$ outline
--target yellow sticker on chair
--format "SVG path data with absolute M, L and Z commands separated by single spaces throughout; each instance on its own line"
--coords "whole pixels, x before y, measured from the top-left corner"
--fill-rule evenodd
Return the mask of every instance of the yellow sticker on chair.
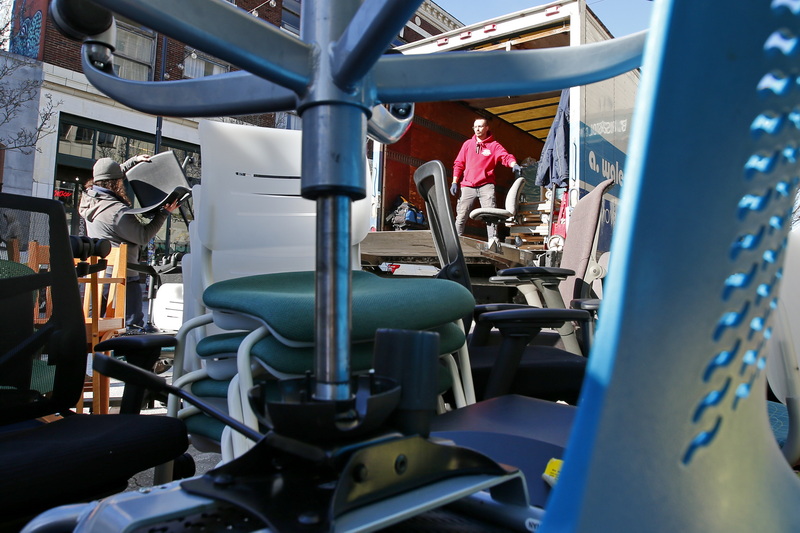
M 551 458 L 548 462 L 545 469 L 544 473 L 542 474 L 542 478 L 549 486 L 553 487 L 557 481 L 561 469 L 563 464 L 563 460 L 554 458 Z

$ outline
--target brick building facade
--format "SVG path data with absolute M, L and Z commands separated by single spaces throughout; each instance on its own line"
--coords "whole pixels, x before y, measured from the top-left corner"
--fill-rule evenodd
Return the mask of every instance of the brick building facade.
M 49 0 L 15 0 L 11 51 L 37 59 L 41 64 L 42 97 L 47 93 L 58 105 L 56 118 L 50 126 L 53 132 L 41 140 L 35 153 L 29 156 L 8 155 L 4 167 L 6 192 L 46 197 L 57 197 L 65 203 L 75 232 L 81 231 L 75 207 L 83 182 L 89 178 L 92 164 L 97 157 L 108 156 L 123 160 L 138 153 L 154 153 L 156 117 L 135 111 L 108 98 L 88 83 L 81 70 L 80 43 L 65 38 L 56 28 L 48 13 Z M 440 159 L 450 168 L 460 145 L 471 133 L 471 122 L 478 116 L 477 111 L 462 103 L 417 104 L 414 122 L 406 137 L 394 145 L 367 149 L 373 160 L 373 172 L 380 184 L 377 213 L 380 222 L 400 194 L 421 205 L 411 178 L 418 165 L 430 159 Z M 145 81 L 170 80 L 221 73 L 233 69 L 230 65 L 124 18 L 117 18 L 118 40 L 114 66 L 121 77 Z M 190 157 L 196 163 L 186 168 L 190 179 L 200 179 L 201 158 L 196 118 L 163 117 L 161 150 L 174 150 L 181 161 Z M 433 2 L 426 0 L 395 40 L 395 45 L 411 42 L 456 29 L 463 26 Z M 231 3 L 273 24 L 295 32 L 299 29 L 300 3 L 296 0 L 236 0 Z M 298 119 L 290 113 L 222 118 L 268 127 L 297 127 Z M 158 238 L 160 246 L 180 250 L 188 246 L 188 233 L 182 223 L 177 220 Z M 521 160 L 528 156 L 526 146 L 517 146 L 512 126 L 496 120 L 492 126 L 498 139 Z M 512 174 L 502 169 L 499 173 L 498 200 L 502 200 Z M 468 227 L 468 233 L 480 233 L 482 225 Z M 378 222 L 375 229 L 391 229 Z

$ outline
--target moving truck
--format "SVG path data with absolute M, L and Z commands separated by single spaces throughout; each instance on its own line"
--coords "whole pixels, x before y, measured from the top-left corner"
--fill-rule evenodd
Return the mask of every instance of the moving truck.
M 561 100 L 561 91 L 523 96 L 417 105 L 414 125 L 400 144 L 384 147 L 382 175 L 383 211 L 389 213 L 393 197 L 404 193 L 406 198 L 415 199 L 411 176 L 415 167 L 428 159 L 440 159 L 452 170 L 452 162 L 460 145 L 471 133 L 472 121 L 479 116 L 490 116 L 494 136 L 522 161 L 529 157 L 538 161 Z M 606 197 L 598 246 L 600 253 L 609 249 L 629 138 L 631 119 L 640 73 L 634 70 L 609 80 L 569 89 L 569 113 L 567 142 L 569 177 L 553 194 L 544 189 L 534 190 L 529 178 L 527 199 L 542 203 L 542 209 L 546 211 L 547 197 L 566 198 L 565 214 L 567 218 L 571 207 L 585 194 L 606 178 L 614 179 L 616 184 Z M 399 47 L 403 54 L 445 53 L 457 50 L 535 49 L 581 45 L 614 38 L 583 0 L 560 0 L 499 17 Z M 514 175 L 498 171 L 497 203 L 501 206 Z M 549 222 L 542 250 L 546 248 L 558 215 L 556 202 L 550 202 L 554 210 L 543 218 Z M 502 72 L 478 72 L 476 77 L 502 77 Z M 483 227 L 474 223 L 471 230 L 478 239 Z

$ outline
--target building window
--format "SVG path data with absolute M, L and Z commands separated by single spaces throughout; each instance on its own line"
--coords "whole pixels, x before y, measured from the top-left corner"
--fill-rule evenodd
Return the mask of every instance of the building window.
M 281 27 L 297 35 L 300 33 L 300 15 L 301 9 L 299 0 L 283 0 L 282 7 L 282 14 Z
M 138 154 L 154 154 L 153 136 L 76 117 L 62 116 L 59 126 L 58 152 L 55 185 L 53 196 L 65 205 L 71 233 L 77 235 L 85 234 L 85 226 L 77 211 L 78 202 L 84 186 L 91 179 L 93 162 L 100 157 L 110 157 L 120 163 Z M 171 218 L 170 223 L 163 226 L 153 241 L 155 254 L 161 254 L 177 251 L 189 251 L 189 233 L 181 214 L 176 211 Z M 163 139 L 162 151 L 172 150 L 183 166 L 189 183 L 193 185 L 200 183 L 200 154 L 198 146 L 171 139 Z M 129 194 L 136 207 L 141 207 L 130 189 Z
M 127 79 L 139 81 L 149 81 L 153 79 L 152 73 L 154 68 L 155 50 L 155 33 L 138 29 L 118 21 L 117 28 L 117 40 L 114 65 L 115 73 L 120 77 Z
M 228 66 L 205 57 L 200 56 L 195 52 L 188 56 L 184 62 L 184 76 L 188 78 L 197 78 L 225 73 L 229 70 Z
M 64 154 L 79 157 L 92 158 L 94 150 L 93 143 L 95 130 L 63 122 L 59 126 L 59 135 L 58 152 Z
M 100 131 L 98 134 L 98 147 L 110 148 L 115 146 L 115 142 L 117 137 L 116 135 Z

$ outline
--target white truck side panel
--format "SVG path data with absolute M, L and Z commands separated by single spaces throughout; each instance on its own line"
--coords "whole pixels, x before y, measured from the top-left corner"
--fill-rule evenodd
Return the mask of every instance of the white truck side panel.
M 570 206 L 574 206 L 580 197 L 606 179 L 614 179 L 618 185 L 622 183 L 624 175 L 623 169 L 628 145 L 631 120 L 636 92 L 640 75 L 637 69 L 611 79 L 571 89 L 571 144 L 570 189 L 569 194 Z M 575 45 L 592 43 L 613 38 L 600 22 L 582 3 L 582 9 L 579 23 L 572 26 L 571 42 Z M 621 189 L 617 186 L 610 190 L 605 203 L 598 250 L 605 251 L 609 249 L 612 230 L 616 215 L 617 198 Z

